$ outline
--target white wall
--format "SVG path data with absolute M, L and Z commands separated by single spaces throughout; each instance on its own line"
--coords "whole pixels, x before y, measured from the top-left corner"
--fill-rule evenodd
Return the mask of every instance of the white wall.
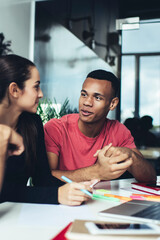
M 33 60 L 33 55 L 34 33 L 34 13 L 35 15 L 34 7 L 35 3 L 31 0 L 26 1 L 10 0 L 5 0 L 0 1 L 0 32 L 3 32 L 4 35 L 6 40 L 10 40 L 12 41 L 11 48 L 13 52 L 14 53 L 30 59 Z

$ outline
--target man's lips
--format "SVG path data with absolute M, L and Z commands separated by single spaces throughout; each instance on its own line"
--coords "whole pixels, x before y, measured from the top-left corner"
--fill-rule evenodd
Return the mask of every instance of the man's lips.
M 81 111 L 82 115 L 87 116 L 94 114 L 92 113 L 94 112 L 90 112 L 86 110 L 81 109 Z

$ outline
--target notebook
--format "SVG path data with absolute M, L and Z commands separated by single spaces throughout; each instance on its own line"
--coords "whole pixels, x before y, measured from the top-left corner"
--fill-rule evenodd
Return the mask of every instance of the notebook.
M 66 233 L 72 224 L 72 222 L 70 223 L 63 229 L 53 238 L 50 240 L 67 240 L 67 238 L 65 236 Z
M 127 202 L 112 208 L 104 210 L 99 212 L 100 215 L 108 217 L 112 217 L 118 219 L 118 218 L 126 220 L 131 220 L 145 222 L 150 222 L 160 224 L 160 202 L 156 202 L 141 200 L 132 200 L 128 202 Z
M 153 194 L 160 195 L 160 183 L 156 184 L 146 183 L 130 183 L 132 184 L 132 188 L 137 190 Z

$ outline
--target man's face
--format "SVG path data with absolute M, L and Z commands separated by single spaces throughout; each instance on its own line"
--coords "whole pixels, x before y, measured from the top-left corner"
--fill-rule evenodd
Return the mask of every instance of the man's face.
M 110 81 L 93 79 L 91 78 L 87 78 L 84 82 L 82 87 L 81 94 L 79 100 L 79 116 L 81 121 L 83 122 L 90 123 L 94 123 L 105 119 L 110 109 L 111 103 L 113 96 L 113 91 L 112 86 Z

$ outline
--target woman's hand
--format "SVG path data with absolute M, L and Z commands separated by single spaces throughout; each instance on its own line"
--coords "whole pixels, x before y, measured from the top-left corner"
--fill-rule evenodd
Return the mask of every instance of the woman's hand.
M 21 136 L 8 126 L 0 124 L 0 191 L 1 189 L 3 179 L 5 166 L 5 162 L 8 156 L 13 155 L 20 155 L 24 150 L 23 139 Z
M 88 200 L 92 198 L 91 197 L 82 192 L 80 189 L 85 189 L 92 193 L 92 188 L 90 187 L 94 182 L 95 181 L 97 182 L 97 180 L 92 180 L 92 181 L 85 182 L 79 183 L 74 182 L 70 183 L 68 183 L 60 187 L 59 186 L 58 193 L 58 202 L 62 204 L 74 206 L 75 205 L 79 205 L 83 202 Z
M 19 155 L 24 151 L 24 147 L 23 140 L 22 136 L 21 136 L 16 132 L 12 129 L 11 134 L 9 139 L 8 152 L 8 156 L 15 155 Z
M 15 131 L 11 128 L 9 126 L 0 124 L 0 150 L 1 148 L 0 155 L 1 155 L 5 153 L 10 156 L 11 155 L 20 155 L 24 150 L 23 138 Z

